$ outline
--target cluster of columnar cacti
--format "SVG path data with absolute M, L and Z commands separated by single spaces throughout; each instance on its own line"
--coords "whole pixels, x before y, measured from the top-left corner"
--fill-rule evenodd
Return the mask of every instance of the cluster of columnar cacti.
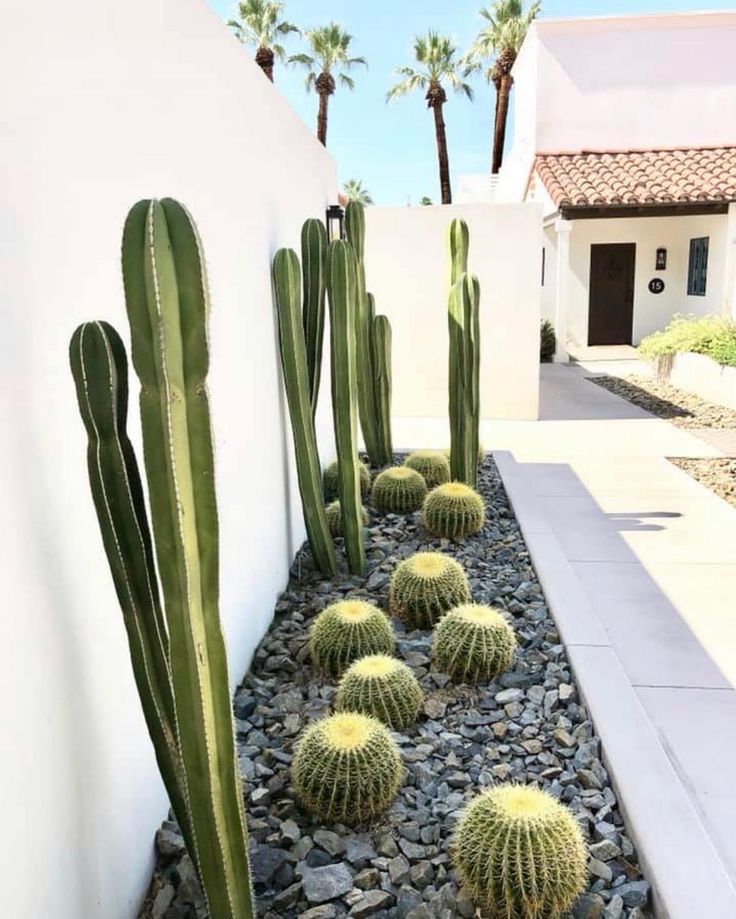
M 475 487 L 477 479 L 477 460 L 479 445 L 480 399 L 480 322 L 479 318 L 480 286 L 477 277 L 468 273 L 469 230 L 464 220 L 453 219 L 448 228 L 448 245 L 450 260 L 450 289 L 448 310 L 449 332 L 449 414 L 451 438 L 451 452 L 450 461 L 452 478 Z
M 339 500 L 335 500 L 328 505 L 325 510 L 327 520 L 330 531 L 333 537 L 340 537 L 343 535 L 342 526 L 342 514 Z M 361 516 L 363 527 L 368 526 L 369 518 L 367 510 L 363 506 Z
M 475 901 L 485 908 L 492 919 L 558 919 L 567 914 L 584 888 L 587 875 L 587 852 L 580 829 L 571 812 L 548 794 L 533 786 L 507 784 L 488 789 L 473 800 L 461 817 L 453 841 L 453 856 L 462 880 Z
M 492 679 L 509 668 L 513 661 L 517 643 L 513 629 L 496 609 L 480 604 L 465 604 L 450 610 L 435 627 L 432 648 L 432 656 L 437 669 L 450 675 L 453 679 L 464 682 L 485 682 Z
M 324 509 L 320 476 L 320 465 L 314 421 L 319 368 L 314 366 L 310 368 L 305 340 L 306 316 L 302 316 L 302 303 L 299 259 L 292 249 L 280 249 L 275 254 L 272 265 L 274 295 L 278 319 L 281 363 L 290 415 L 300 493 L 307 534 L 315 561 L 324 574 L 334 574 L 336 567 L 333 545 Z M 310 315 L 310 335 L 319 337 L 313 328 L 320 321 Z M 311 229 L 305 234 L 308 242 L 312 235 L 318 241 L 320 233 Z M 312 290 L 305 301 L 319 300 L 320 294 Z M 317 345 L 313 339 L 312 347 L 314 359 Z M 317 283 L 311 277 L 308 282 L 314 287 Z M 312 303 L 312 311 L 318 307 Z
M 433 535 L 445 538 L 461 538 L 476 533 L 483 527 L 485 520 L 485 510 L 483 499 L 474 489 L 460 482 L 451 482 L 434 488 L 427 496 L 422 509 L 422 519 L 425 527 Z
M 393 454 L 390 417 L 391 399 L 391 328 L 387 317 L 375 314 L 374 296 L 367 292 L 364 260 L 365 244 L 365 218 L 363 205 L 358 202 L 350 202 L 346 208 L 345 219 L 346 235 L 357 257 L 359 295 L 358 300 L 357 346 L 358 358 L 358 391 L 361 426 L 369 458 L 376 467 L 391 463 Z
M 339 466 L 337 461 L 333 461 L 324 468 L 323 475 L 323 483 L 324 497 L 326 501 L 332 501 L 338 497 L 339 489 Z M 358 470 L 360 482 L 360 490 L 363 498 L 367 497 L 370 493 L 371 487 L 371 476 L 369 468 L 362 462 L 358 460 Z
M 427 489 L 424 479 L 420 474 L 406 466 L 390 467 L 377 475 L 374 481 L 372 491 L 372 500 L 375 507 L 380 511 L 389 513 L 404 514 L 410 513 L 420 509 L 427 494 Z
M 390 654 L 394 651 L 395 641 L 391 625 L 386 615 L 376 605 L 360 600 L 345 600 L 330 605 L 317 616 L 310 630 L 309 645 L 312 661 L 317 668 L 329 676 L 339 677 L 351 663 L 361 657 L 372 654 Z
M 403 766 L 398 748 L 383 724 L 375 718 L 356 712 L 343 712 L 322 719 L 307 728 L 299 739 L 292 766 L 292 777 L 296 793 L 305 808 L 322 819 L 352 825 L 370 820 L 387 809 L 398 792 L 403 776 Z
M 370 655 L 356 660 L 346 671 L 339 684 L 335 700 L 336 711 L 355 711 L 375 717 L 395 730 L 403 730 L 415 722 L 423 704 L 424 694 L 413 672 L 406 664 L 389 655 Z
M 404 464 L 418 472 L 423 476 L 428 488 L 432 488 L 450 481 L 451 477 L 449 460 L 441 451 L 431 450 L 420 450 L 412 453 L 405 459 Z
M 211 919 L 249 919 L 255 914 L 250 889 L 242 789 L 237 768 L 225 648 L 218 615 L 218 533 L 214 468 L 206 380 L 208 368 L 207 318 L 209 306 L 201 244 L 190 214 L 174 200 L 138 202 L 128 214 L 123 237 L 123 270 L 134 366 L 141 382 L 140 405 L 146 470 L 154 536 L 152 545 L 135 457 L 125 432 L 127 406 L 126 361 L 122 342 L 110 327 L 102 323 L 86 323 L 73 334 L 70 356 L 80 409 L 89 438 L 88 471 L 102 537 L 127 628 L 135 678 L 158 762 L 178 821 L 199 874 Z M 153 557 L 154 545 L 164 603 L 162 616 Z
M 365 566 L 359 460 L 357 454 L 357 412 L 358 372 L 356 349 L 359 299 L 358 268 L 355 252 L 350 244 L 341 240 L 335 240 L 329 244 L 327 262 L 327 291 L 329 302 L 331 334 L 331 372 L 333 416 L 338 468 L 338 497 L 341 509 L 343 534 L 349 570 L 355 574 L 362 574 Z
M 420 552 L 401 562 L 394 571 L 390 582 L 389 601 L 390 611 L 413 629 L 431 629 L 448 610 L 470 601 L 471 596 L 468 581 L 462 566 L 449 556 L 434 552 Z

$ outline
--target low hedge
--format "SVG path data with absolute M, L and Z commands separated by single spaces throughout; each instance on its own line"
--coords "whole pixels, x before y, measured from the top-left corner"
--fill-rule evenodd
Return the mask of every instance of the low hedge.
M 736 366 L 736 323 L 714 316 L 709 316 L 698 318 L 691 316 L 675 316 L 667 327 L 648 336 L 641 341 L 638 350 L 642 358 L 649 360 L 662 356 L 686 352 L 691 352 L 706 355 L 722 365 Z

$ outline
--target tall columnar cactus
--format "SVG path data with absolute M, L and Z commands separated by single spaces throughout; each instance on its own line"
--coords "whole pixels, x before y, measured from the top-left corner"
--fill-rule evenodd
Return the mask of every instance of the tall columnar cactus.
M 346 208 L 345 219 L 346 236 L 355 253 L 357 264 L 357 316 L 356 320 L 357 338 L 358 400 L 361 427 L 367 452 L 373 465 L 381 465 L 376 407 L 374 358 L 373 349 L 373 328 L 372 305 L 367 293 L 364 261 L 365 243 L 365 218 L 363 206 L 358 202 L 349 202 Z
M 322 221 L 311 217 L 303 225 L 301 233 L 301 244 L 303 291 L 303 307 L 302 314 L 310 398 L 313 415 L 318 402 L 323 346 L 327 241 L 326 229 Z
M 250 887 L 242 788 L 237 767 L 225 647 L 218 611 L 218 526 L 212 439 L 206 381 L 209 359 L 207 328 L 209 302 L 201 243 L 190 214 L 173 199 L 139 201 L 130 211 L 124 227 L 122 260 L 126 302 L 131 329 L 133 363 L 141 383 L 140 404 L 145 461 L 157 559 L 169 636 L 169 657 L 180 752 L 187 783 L 188 806 L 196 845 L 199 871 L 212 919 L 250 919 L 254 913 Z
M 296 458 L 298 479 L 307 534 L 316 564 L 324 574 L 331 575 L 336 571 L 334 550 L 322 499 L 322 486 L 312 404 L 310 399 L 308 357 L 302 325 L 299 268 L 299 260 L 292 249 L 280 249 L 275 254 L 272 267 L 273 284 L 279 328 L 281 362 L 288 402 Z
M 391 419 L 392 371 L 391 365 L 392 335 L 390 322 L 385 315 L 377 315 L 373 320 L 373 333 L 375 401 L 377 422 L 379 461 L 380 465 L 390 465 L 393 461 L 393 451 Z M 369 298 L 372 304 L 373 297 L 369 294 Z M 371 304 L 371 314 L 374 308 Z
M 196 842 L 191 830 L 187 801 L 186 780 L 180 754 L 169 654 L 168 634 L 160 602 L 159 588 L 141 481 L 135 455 L 126 431 L 128 394 L 127 361 L 124 346 L 116 331 L 105 322 L 87 322 L 77 328 L 70 342 L 70 364 L 76 387 L 79 409 L 88 437 L 87 466 L 94 505 L 115 588 L 123 615 L 136 685 L 161 774 L 173 809 L 193 860 L 197 860 Z
M 342 528 L 349 569 L 353 574 L 362 574 L 365 566 L 362 525 L 362 511 L 359 464 L 357 456 L 357 425 L 356 396 L 357 392 L 356 321 L 359 295 L 356 257 L 351 244 L 336 239 L 329 244 L 327 266 L 327 287 L 330 311 L 332 395 L 334 427 L 338 466 L 338 495 L 342 516 Z
M 477 459 L 479 444 L 480 402 L 480 322 L 479 318 L 480 286 L 476 277 L 467 274 L 469 235 L 465 221 L 452 220 L 448 232 L 448 247 L 450 255 L 450 289 L 448 313 L 449 329 L 449 414 L 451 438 L 451 471 L 453 479 L 475 486 L 477 479 Z

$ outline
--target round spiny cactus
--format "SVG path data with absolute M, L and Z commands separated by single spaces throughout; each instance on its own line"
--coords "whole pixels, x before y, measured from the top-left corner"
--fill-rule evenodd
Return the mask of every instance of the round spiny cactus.
M 460 819 L 452 845 L 452 851 L 458 871 L 472 898 L 495 919 L 558 919 L 567 913 L 583 890 L 587 879 L 587 852 L 579 826 L 570 811 L 545 792 L 533 786 L 500 785 L 481 793 L 466 809 Z
M 408 666 L 395 658 L 385 655 L 370 655 L 355 661 L 344 674 L 337 690 L 335 705 L 336 711 L 353 711 L 376 717 L 394 730 L 403 730 L 415 722 L 423 703 L 424 694 L 415 676 Z
M 298 742 L 292 766 L 292 777 L 295 790 L 303 806 L 322 820 L 353 824 L 369 820 L 387 809 L 397 793 L 403 779 L 403 767 L 398 747 L 391 738 L 386 727 L 374 718 L 355 712 L 344 712 L 322 719 L 305 730 Z
M 315 666 L 331 677 L 339 676 L 354 660 L 369 654 L 392 654 L 396 645 L 391 625 L 386 615 L 377 606 L 361 600 L 345 600 L 328 606 L 315 619 L 310 630 L 309 645 L 311 657 Z
M 334 461 L 324 468 L 323 475 L 323 489 L 326 502 L 332 501 L 338 497 L 338 462 Z M 362 461 L 358 463 L 361 495 L 365 499 L 370 492 L 371 486 L 371 477 L 369 469 Z
M 391 612 L 406 623 L 411 629 L 431 629 L 448 610 L 470 601 L 471 597 L 468 581 L 462 566 L 450 557 L 436 552 L 420 552 L 401 562 L 395 570 L 390 582 L 389 603 Z
M 449 482 L 451 478 L 449 461 L 441 451 L 429 450 L 420 450 L 412 453 L 405 459 L 405 465 L 421 474 L 429 488 Z
M 404 514 L 419 510 L 427 494 L 427 487 L 423 478 L 418 472 L 405 466 L 387 468 L 377 476 L 373 483 L 372 500 L 375 507 L 380 511 Z
M 467 604 L 452 609 L 440 621 L 435 629 L 432 650 L 433 659 L 438 669 L 456 679 L 465 682 L 488 681 L 509 668 L 513 660 L 517 643 L 514 631 L 498 611 L 490 607 L 478 604 Z
M 332 536 L 342 536 L 342 523 L 340 503 L 338 499 L 328 505 L 325 510 L 327 522 Z M 367 511 L 364 506 L 361 510 L 363 526 L 368 526 L 369 522 L 369 517 Z
M 448 538 L 461 538 L 478 532 L 485 523 L 485 510 L 483 501 L 479 494 L 467 485 L 459 482 L 451 482 L 434 488 L 427 496 L 424 502 L 422 518 L 425 527 L 432 535 Z

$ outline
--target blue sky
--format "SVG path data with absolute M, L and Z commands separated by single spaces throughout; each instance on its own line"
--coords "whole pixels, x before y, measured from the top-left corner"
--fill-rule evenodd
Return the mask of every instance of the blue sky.
M 483 21 L 477 14 L 483 0 L 286 0 L 287 17 L 304 29 L 334 20 L 353 34 L 353 53 L 366 57 L 370 67 L 355 70 L 356 90 L 352 93 L 340 87 L 331 101 L 328 147 L 338 163 L 340 180 L 361 178 L 378 204 L 417 202 L 424 194 L 439 202 L 433 119 L 420 93 L 386 105 L 385 93 L 394 80 L 393 71 L 399 65 L 412 63 L 412 37 L 431 28 L 450 35 L 465 50 Z M 471 103 L 463 96 L 451 96 L 445 110 L 452 175 L 483 172 L 490 168 L 493 89 L 479 78 L 475 83 L 475 101 Z M 701 9 L 733 9 L 732 0 L 544 0 L 542 15 L 552 17 Z M 305 92 L 303 70 L 276 65 L 276 84 L 310 127 L 316 125 L 316 95 Z M 207 0 L 223 20 L 232 17 L 235 7 L 233 0 Z M 298 36 L 288 38 L 288 49 L 294 53 L 300 44 Z

